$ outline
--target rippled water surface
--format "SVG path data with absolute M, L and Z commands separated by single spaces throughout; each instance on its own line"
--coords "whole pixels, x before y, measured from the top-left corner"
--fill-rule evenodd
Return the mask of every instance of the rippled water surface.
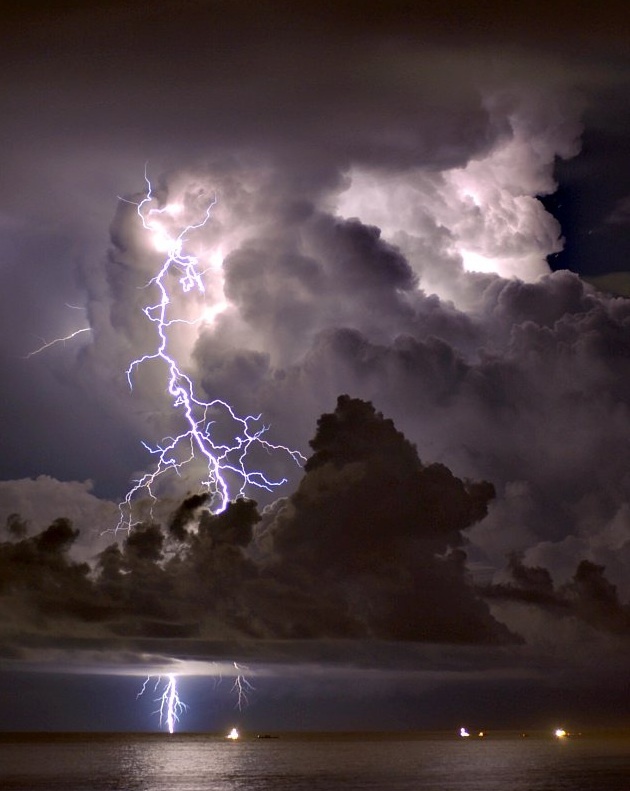
M 234 743 L 215 736 L 179 734 L 16 735 L 0 735 L 0 787 L 3 791 L 32 790 L 97 791 L 113 790 L 128 791 L 316 791 L 358 790 L 400 791 L 630 791 L 630 736 L 588 736 L 559 740 L 546 735 L 522 738 L 517 734 L 491 734 L 484 738 L 460 739 L 450 734 L 387 736 L 343 735 L 287 736 L 277 739 L 244 739 Z

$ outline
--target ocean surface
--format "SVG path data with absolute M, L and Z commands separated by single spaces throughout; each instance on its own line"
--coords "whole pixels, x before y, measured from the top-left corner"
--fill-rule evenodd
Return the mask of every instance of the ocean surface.
M 364 734 L 283 735 L 272 739 L 243 738 L 233 743 L 220 736 L 195 734 L 0 734 L 0 790 L 5 791 L 272 791 L 608 791 L 630 791 L 630 734 L 587 734 L 559 740 L 548 734 L 532 734 L 527 737 L 503 732 L 465 739 L 449 733 L 388 735 Z

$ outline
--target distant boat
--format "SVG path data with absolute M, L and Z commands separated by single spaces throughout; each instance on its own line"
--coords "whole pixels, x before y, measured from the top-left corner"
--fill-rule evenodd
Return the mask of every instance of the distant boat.
M 277 739 L 280 738 L 276 735 L 262 734 L 258 734 L 256 739 Z

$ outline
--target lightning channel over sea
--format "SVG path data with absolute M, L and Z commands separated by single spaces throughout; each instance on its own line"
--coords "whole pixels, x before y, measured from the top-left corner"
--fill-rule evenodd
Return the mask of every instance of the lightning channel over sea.
M 173 734 L 180 715 L 188 707 L 180 699 L 177 687 L 177 676 L 173 674 L 168 674 L 166 682 L 162 683 L 162 677 L 158 676 L 154 686 L 154 692 L 160 690 L 155 702 L 159 704 L 158 708 L 154 713 L 159 715 L 160 726 L 166 726 L 169 733 Z M 148 676 L 144 682 L 142 687 L 136 698 L 142 697 L 152 677 Z
M 193 292 L 205 294 L 204 273 L 199 258 L 185 250 L 185 244 L 193 233 L 202 228 L 210 221 L 216 198 L 211 199 L 197 217 L 177 226 L 177 217 L 186 210 L 182 204 L 161 205 L 154 195 L 152 185 L 145 171 L 146 192 L 138 203 L 123 199 L 135 206 L 143 228 L 152 235 L 155 247 L 165 255 L 160 270 L 146 284 L 156 296 L 143 309 L 144 316 L 155 326 L 155 346 L 153 350 L 133 360 L 126 371 L 130 389 L 139 368 L 150 361 L 156 361 L 164 367 L 167 393 L 182 422 L 182 431 L 175 436 L 168 436 L 155 446 L 143 445 L 156 460 L 152 470 L 136 480 L 120 505 L 120 519 L 117 527 L 128 529 L 135 525 L 133 505 L 141 495 L 148 496 L 150 502 L 156 502 L 158 481 L 169 471 L 181 476 L 183 466 L 201 462 L 204 471 L 199 483 L 202 491 L 210 494 L 209 507 L 215 514 L 225 510 L 229 502 L 242 496 L 252 487 L 271 491 L 286 482 L 286 478 L 272 480 L 262 469 L 250 468 L 252 450 L 259 450 L 267 454 L 284 453 L 299 467 L 307 460 L 300 452 L 271 442 L 266 437 L 268 426 L 262 423 L 262 415 L 241 416 L 231 404 L 217 397 L 206 401 L 197 396 L 192 379 L 182 368 L 169 346 L 169 330 L 176 325 L 186 324 L 191 326 L 204 321 L 204 315 L 217 316 L 217 306 L 209 308 L 196 319 L 190 320 L 174 315 L 173 304 L 178 295 Z M 221 428 L 221 439 L 216 431 L 219 423 Z
M 233 662 L 234 667 L 236 671 L 236 675 L 232 690 L 237 696 L 236 707 L 240 710 L 249 703 L 248 694 L 254 691 L 254 687 L 247 679 L 244 674 L 247 669 L 246 667 Z
M 135 698 L 138 699 L 144 696 L 150 684 L 153 684 L 153 692 L 158 694 L 153 700 L 158 706 L 152 713 L 159 716 L 159 726 L 165 728 L 169 733 L 173 734 L 182 714 L 189 708 L 182 700 L 178 690 L 178 676 L 172 673 L 165 676 L 148 674 Z M 249 705 L 249 696 L 255 689 L 253 684 L 244 675 L 250 670 L 247 666 L 233 662 L 233 666 L 235 670 L 234 682 L 231 690 L 236 696 L 235 708 L 241 711 Z

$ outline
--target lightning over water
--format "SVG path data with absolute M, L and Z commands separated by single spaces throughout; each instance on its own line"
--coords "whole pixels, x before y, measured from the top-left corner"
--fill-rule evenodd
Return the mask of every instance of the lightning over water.
M 254 691 L 254 687 L 247 679 L 244 675 L 244 672 L 247 668 L 234 662 L 234 667 L 237 672 L 233 686 L 231 690 L 237 694 L 237 701 L 236 705 L 239 710 L 248 705 L 248 694 Z
M 189 708 L 180 698 L 177 685 L 178 678 L 176 674 L 168 674 L 167 677 L 147 675 L 140 690 L 136 695 L 136 699 L 142 698 L 153 680 L 153 692 L 158 694 L 153 700 L 159 707 L 152 713 L 159 716 L 160 727 L 165 727 L 170 734 L 174 733 L 176 725 L 180 719 L 180 715 Z M 254 691 L 254 687 L 243 674 L 249 670 L 246 666 L 233 662 L 233 666 L 236 672 L 235 678 L 231 691 L 236 695 L 236 702 L 235 706 L 240 711 L 249 704 L 249 694 Z M 238 736 L 229 738 L 238 738 Z
M 267 426 L 261 422 L 262 415 L 240 416 L 231 404 L 219 398 L 204 400 L 197 395 L 192 379 L 184 371 L 170 347 L 169 331 L 176 325 L 192 325 L 215 318 L 222 305 L 209 306 L 197 319 L 189 320 L 177 315 L 173 308 L 176 296 L 193 292 L 205 295 L 204 272 L 199 258 L 185 250 L 185 244 L 191 235 L 209 222 L 216 198 L 210 199 L 203 211 L 189 222 L 178 223 L 178 218 L 187 211 L 184 205 L 176 203 L 161 205 L 153 193 L 151 183 L 145 172 L 146 194 L 135 206 L 143 228 L 151 235 L 155 248 L 165 255 L 159 270 L 146 285 L 149 292 L 155 295 L 143 309 L 144 316 L 155 326 L 155 346 L 153 350 L 133 360 L 126 371 L 130 389 L 141 366 L 153 360 L 163 366 L 167 393 L 181 421 L 182 429 L 177 435 L 164 437 L 161 442 L 153 447 L 143 443 L 156 460 L 152 470 L 136 480 L 120 506 L 121 517 L 117 528 L 130 528 L 136 523 L 133 504 L 143 495 L 153 502 L 157 501 L 156 488 L 159 480 L 167 473 L 182 474 L 182 467 L 200 463 L 203 471 L 199 484 L 202 491 L 210 493 L 210 509 L 217 514 L 226 508 L 229 501 L 244 495 L 249 488 L 260 488 L 270 491 L 286 482 L 286 478 L 272 480 L 263 470 L 250 467 L 252 451 L 259 450 L 267 454 L 284 453 L 300 466 L 306 459 L 300 452 L 266 440 Z M 218 426 L 222 435 L 218 439 Z
M 158 676 L 154 687 L 154 691 L 160 690 L 155 702 L 159 704 L 158 708 L 154 713 L 159 715 L 159 721 L 161 727 L 165 726 L 170 734 L 174 733 L 176 723 L 179 722 L 179 715 L 188 707 L 180 699 L 177 688 L 177 676 L 173 674 L 168 674 L 166 682 L 162 683 L 162 677 Z M 149 675 L 144 682 L 142 688 L 136 697 L 139 698 L 144 694 L 151 679 Z

